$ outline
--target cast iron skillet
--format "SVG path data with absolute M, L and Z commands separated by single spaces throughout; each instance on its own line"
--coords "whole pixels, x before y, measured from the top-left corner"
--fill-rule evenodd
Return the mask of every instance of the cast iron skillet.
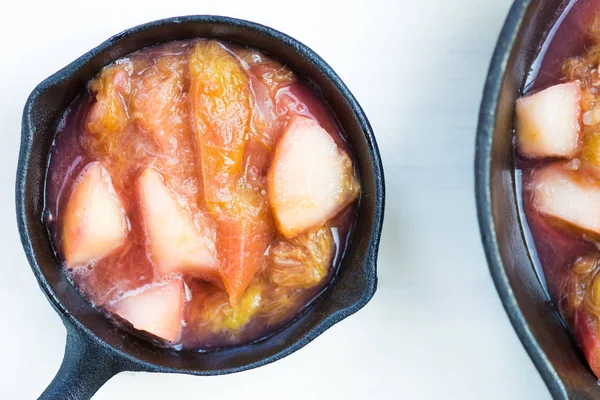
M 515 99 L 522 93 L 527 73 L 547 31 L 559 12 L 567 4 L 560 0 L 515 0 L 501 33 L 491 64 L 481 105 L 476 143 L 475 168 L 477 207 L 482 239 L 492 276 L 509 317 L 523 344 L 542 376 L 554 398 L 561 399 L 573 399 L 596 398 L 600 397 L 600 389 L 579 348 L 562 323 L 555 309 L 548 299 L 536 274 L 525 244 L 516 206 L 516 200 L 512 136 Z
M 314 52 L 294 39 L 270 28 L 246 21 L 217 16 L 187 16 L 156 21 L 127 30 L 111 38 L 47 79 L 34 89 L 25 106 L 22 124 L 22 137 L 16 184 L 16 209 L 21 240 L 29 262 L 41 288 L 63 321 L 67 331 L 65 357 L 57 375 L 42 395 L 41 399 L 88 399 L 112 376 L 122 371 L 172 372 L 199 375 L 214 375 L 232 373 L 260 366 L 282 358 L 304 346 L 330 327 L 363 307 L 372 297 L 376 289 L 376 261 L 384 209 L 384 181 L 382 165 L 373 132 L 359 104 L 335 72 Z M 101 314 L 92 308 L 67 280 L 53 253 L 42 219 L 45 174 L 48 154 L 58 120 L 65 109 L 93 76 L 105 65 L 135 50 L 166 41 L 197 37 L 216 38 L 259 48 L 290 66 L 322 96 L 339 122 L 357 156 L 362 189 L 355 235 L 334 282 L 323 293 L 319 301 L 286 327 L 265 340 L 240 347 L 204 353 L 184 351 L 177 352 L 153 346 L 114 326 Z

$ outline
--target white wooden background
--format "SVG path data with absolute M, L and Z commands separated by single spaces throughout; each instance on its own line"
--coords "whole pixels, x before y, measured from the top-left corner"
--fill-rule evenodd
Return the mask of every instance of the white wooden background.
M 276 363 L 244 373 L 220 377 L 199 377 L 125 372 L 112 379 L 96 394 L 95 399 L 290 399 L 547 399 L 549 394 L 509 323 L 491 280 L 480 243 L 473 191 L 473 161 L 475 130 L 482 89 L 493 47 L 510 5 L 510 0 L 371 0 L 351 1 L 301 0 L 138 1 L 114 0 L 78 1 L 17 0 L 1 4 L 0 46 L 0 187 L 4 188 L 0 201 L 0 269 L 0 399 L 32 399 L 41 393 L 60 365 L 65 339 L 63 326 L 37 286 L 21 248 L 15 221 L 13 192 L 22 109 L 29 92 L 40 81 L 113 34 L 140 23 L 171 16 L 190 14 L 221 14 L 253 20 L 288 33 L 308 45 L 332 65 L 363 105 L 377 136 L 386 172 L 387 194 L 386 218 L 379 260 L 379 289 L 372 301 L 361 312 L 335 326 L 304 349 Z

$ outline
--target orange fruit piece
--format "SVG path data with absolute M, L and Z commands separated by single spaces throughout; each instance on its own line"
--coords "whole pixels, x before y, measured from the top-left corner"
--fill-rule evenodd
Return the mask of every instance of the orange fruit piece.
M 231 208 L 226 212 L 220 214 L 217 220 L 217 245 L 220 261 L 220 271 L 223 282 L 230 299 L 231 304 L 236 305 L 257 272 L 261 269 L 266 259 L 265 253 L 269 245 L 272 234 L 272 226 L 265 197 L 242 179 L 234 195 Z
M 201 173 L 203 182 L 205 199 L 208 209 L 212 211 L 231 202 L 241 169 L 245 138 L 247 133 L 250 115 L 250 96 L 248 80 L 236 59 L 215 41 L 202 41 L 195 46 L 189 57 L 190 89 L 191 119 L 195 134 Z

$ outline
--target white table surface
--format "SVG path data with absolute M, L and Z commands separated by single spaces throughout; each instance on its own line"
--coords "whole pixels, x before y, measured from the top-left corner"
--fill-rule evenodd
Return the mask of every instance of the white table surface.
M 305 0 L 138 1 L 142 9 L 125 0 L 79 1 L 19 0 L 1 3 L 0 37 L 4 39 L 0 48 L 0 187 L 6 188 L 0 200 L 0 251 L 2 255 L 0 289 L 0 399 L 33 399 L 42 392 L 60 366 L 65 340 L 65 329 L 39 289 L 21 248 L 15 220 L 13 192 L 22 108 L 30 91 L 43 79 L 115 33 L 141 23 L 165 17 L 190 14 L 218 14 L 254 20 L 290 34 L 316 51 L 337 71 L 361 103 L 376 133 L 386 172 L 387 204 L 379 261 L 379 289 L 371 302 L 360 312 L 330 329 L 308 346 L 283 360 L 258 369 L 223 377 L 205 377 L 125 372 L 108 381 L 94 399 L 162 399 L 166 398 L 235 399 L 549 399 L 549 394 L 507 319 L 489 274 L 479 237 L 473 190 L 473 163 L 475 132 L 480 98 L 491 54 L 511 0 L 381 0 L 349 1 Z

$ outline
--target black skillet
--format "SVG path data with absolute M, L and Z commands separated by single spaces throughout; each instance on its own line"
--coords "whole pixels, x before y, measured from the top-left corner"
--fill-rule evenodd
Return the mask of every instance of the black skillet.
M 33 90 L 23 111 L 22 136 L 16 183 L 16 209 L 21 240 L 29 262 L 41 288 L 63 321 L 67 331 L 65 356 L 59 371 L 40 399 L 89 399 L 109 378 L 122 371 L 140 371 L 182 373 L 197 375 L 215 375 L 232 373 L 260 366 L 280 359 L 304 346 L 331 326 L 362 308 L 372 297 L 376 289 L 376 258 L 383 219 L 384 197 L 384 176 L 376 141 L 368 121 L 357 101 L 334 71 L 314 52 L 299 42 L 275 30 L 247 21 L 215 16 L 187 16 L 156 21 L 127 30 L 111 38 L 47 79 Z M 290 66 L 321 95 L 337 119 L 357 157 L 362 189 L 355 234 L 336 277 L 317 302 L 286 327 L 265 340 L 235 348 L 203 353 L 186 351 L 178 352 L 154 346 L 114 326 L 100 313 L 91 307 L 67 280 L 53 252 L 42 218 L 45 174 L 48 154 L 58 121 L 65 109 L 85 87 L 86 83 L 105 65 L 133 51 L 162 42 L 196 37 L 215 38 L 258 48 Z
M 579 399 L 600 398 L 600 388 L 581 351 L 562 323 L 555 309 L 546 295 L 533 267 L 523 236 L 523 230 L 517 215 L 512 136 L 515 100 L 521 95 L 530 67 L 549 28 L 567 2 L 559 0 L 515 0 L 500 35 L 490 68 L 481 105 L 476 143 L 475 171 L 478 214 L 482 238 L 492 276 L 505 308 L 516 331 L 554 398 L 559 399 Z

